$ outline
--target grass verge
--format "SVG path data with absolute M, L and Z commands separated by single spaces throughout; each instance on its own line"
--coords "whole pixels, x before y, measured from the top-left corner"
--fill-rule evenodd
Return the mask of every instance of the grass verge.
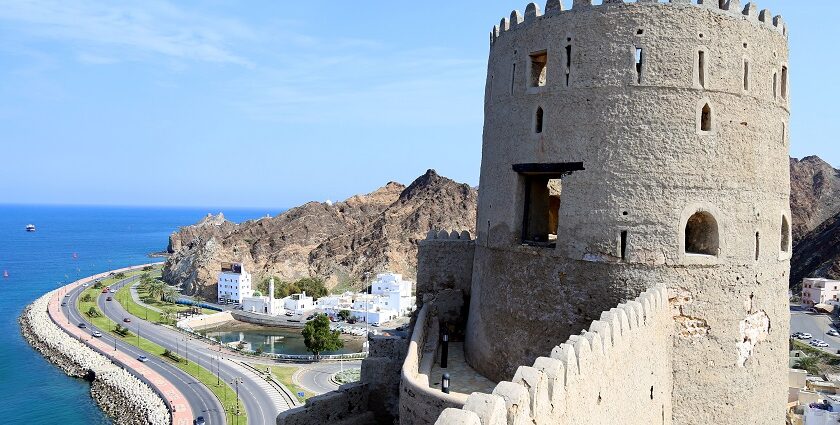
M 227 423 L 236 423 L 237 419 L 236 410 L 238 400 L 241 414 L 237 416 L 243 423 L 247 423 L 247 414 L 241 399 L 237 400 L 235 391 L 224 381 L 219 381 L 213 373 L 195 362 L 180 362 L 164 355 L 165 349 L 158 345 L 135 334 L 130 334 L 124 337 L 114 332 L 117 323 L 102 314 L 98 317 L 89 317 L 88 320 L 99 329 L 107 331 L 111 335 L 117 337 L 122 344 L 129 344 L 139 348 L 177 367 L 198 380 L 214 393 L 223 405 L 226 413 Z M 83 291 L 77 301 L 77 310 L 84 313 L 96 305 L 96 301 L 102 290 L 91 286 Z M 109 278 L 102 281 L 102 287 L 116 283 L 119 279 Z M 92 300 L 84 302 L 80 300 L 86 295 L 90 293 Z M 127 273 L 127 277 L 143 272 Z M 137 328 L 128 324 L 129 330 Z M 130 294 L 126 294 L 130 300 Z M 116 344 L 118 349 L 120 344 Z
M 253 364 L 252 367 L 259 370 L 263 371 L 267 368 L 269 368 L 273 376 L 291 391 L 293 392 L 298 401 L 303 402 L 307 399 L 315 395 L 314 393 L 310 392 L 295 384 L 292 379 L 292 375 L 300 368 L 292 366 L 270 366 L 258 364 Z M 299 396 L 300 392 L 304 393 L 303 397 Z

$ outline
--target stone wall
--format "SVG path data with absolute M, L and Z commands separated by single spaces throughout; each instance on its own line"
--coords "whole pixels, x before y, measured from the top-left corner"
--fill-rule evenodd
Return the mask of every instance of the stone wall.
M 492 394 L 472 393 L 462 408 L 449 408 L 442 413 L 435 423 L 439 425 L 562 424 L 672 424 L 672 392 L 674 385 L 672 374 L 672 362 L 673 320 L 667 290 L 661 286 L 644 292 L 640 297 L 602 313 L 600 320 L 594 321 L 587 330 L 554 348 L 549 356 L 537 358 L 532 366 L 520 366 L 511 381 L 499 382 Z
M 302 425 L 325 424 L 350 425 L 373 425 L 377 424 L 375 417 L 367 408 L 369 398 L 368 385 L 361 382 L 342 385 L 338 390 L 312 397 L 306 401 L 305 406 L 281 412 L 276 421 L 276 425 Z
M 436 294 L 442 290 L 449 289 L 457 289 L 469 296 L 473 271 L 472 267 L 474 258 L 475 244 L 468 231 L 459 232 L 437 231 L 428 231 L 427 238 L 419 243 L 417 273 L 417 292 L 418 308 L 422 306 L 424 296 L 428 294 Z
M 61 330 L 52 320 L 47 312 L 48 301 L 57 294 L 55 290 L 41 297 L 27 307 L 19 318 L 22 335 L 37 350 L 72 377 L 91 379 L 91 393 L 93 398 L 106 414 L 114 418 L 115 423 L 123 425 L 139 425 L 143 424 L 168 425 L 171 421 L 169 412 L 163 401 L 155 391 L 130 373 Z

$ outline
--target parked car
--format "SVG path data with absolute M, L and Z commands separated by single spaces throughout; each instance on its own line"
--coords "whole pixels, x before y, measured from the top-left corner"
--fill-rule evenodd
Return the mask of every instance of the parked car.
M 65 306 L 68 304 L 66 302 L 62 302 L 61 305 L 61 306 Z
M 97 338 L 102 337 L 102 333 L 98 331 L 95 331 L 92 335 Z
M 200 416 L 198 416 L 194 421 L 194 425 L 206 425 L 206 423 L 204 417 Z
M 807 340 L 812 338 L 812 335 L 809 333 L 800 333 L 799 339 Z
M 840 336 L 840 332 L 839 332 L 836 330 L 832 329 L 828 331 L 827 330 L 826 334 L 832 336 L 836 336 L 834 337 Z
M 112 301 L 112 297 L 110 296 L 109 295 L 106 299 L 106 301 Z
M 315 318 L 315 315 L 309 315 L 306 319 L 307 321 L 311 320 Z
M 80 323 L 79 322 L 78 327 L 83 329 L 87 327 L 85 323 Z
M 290 317 L 294 315 L 292 312 L 286 312 L 285 315 L 286 316 Z
M 143 362 L 147 362 L 149 360 L 147 356 L 143 355 L 140 355 L 137 359 L 138 361 Z
M 127 323 L 131 322 L 131 319 L 127 317 L 123 319 L 123 322 Z
M 65 298 L 69 298 L 70 296 L 69 292 L 68 294 L 65 294 L 64 296 Z
M 81 286 L 85 287 L 88 287 L 89 285 L 90 284 L 86 283 Z

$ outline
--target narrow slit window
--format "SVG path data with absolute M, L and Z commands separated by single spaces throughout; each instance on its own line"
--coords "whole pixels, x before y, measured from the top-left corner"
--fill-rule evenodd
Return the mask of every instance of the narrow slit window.
M 749 71 L 750 73 L 749 65 L 749 61 L 745 60 L 744 62 L 743 77 L 743 87 L 745 91 L 749 91 Z
M 644 49 L 637 47 L 635 50 L 635 59 L 636 81 L 640 85 L 642 81 L 642 76 L 644 57 Z
M 755 236 L 755 260 L 758 261 L 760 257 L 760 233 L 756 231 Z
M 773 99 L 777 98 L 778 75 L 778 73 L 774 72 L 772 82 L 773 88 L 772 86 Z
M 786 253 L 790 252 L 790 227 L 786 216 L 782 216 L 781 234 L 780 243 L 781 241 L 780 247 L 782 252 Z
M 620 256 L 622 261 L 626 260 L 627 247 L 628 237 L 628 233 L 626 230 L 621 232 L 620 237 Z
M 781 141 L 784 146 L 786 143 L 786 124 L 784 123 L 782 123 L 782 132 Z
M 567 45 L 565 49 L 566 57 L 565 81 L 565 84 L 568 88 L 570 81 L 571 61 L 572 51 L 572 47 L 571 45 Z
M 510 83 L 510 94 L 512 95 L 514 94 L 514 90 L 516 73 L 516 63 L 513 63 L 512 66 L 511 78 Z
M 530 54 L 530 62 L 531 70 L 530 87 L 542 87 L 546 85 L 547 71 L 547 53 L 544 51 Z
M 719 245 L 718 226 L 714 217 L 709 212 L 697 212 L 689 218 L 686 224 L 684 236 L 685 238 L 685 254 L 696 254 L 714 256 L 718 255 Z
M 698 68 L 698 82 L 701 88 L 705 88 L 706 86 L 705 81 L 706 77 L 705 72 L 705 52 L 701 50 L 702 51 L 698 51 L 698 60 L 697 64 Z
M 787 94 L 788 72 L 788 68 L 785 66 L 782 67 L 781 84 L 781 95 L 783 99 L 787 99 Z
M 707 102 L 702 108 L 701 112 L 700 123 L 700 127 L 701 131 L 708 132 L 712 131 L 713 124 L 712 117 L 712 111 L 710 106 Z
M 535 134 L 542 134 L 543 130 L 544 111 L 542 107 L 538 107 L 535 114 L 534 129 Z

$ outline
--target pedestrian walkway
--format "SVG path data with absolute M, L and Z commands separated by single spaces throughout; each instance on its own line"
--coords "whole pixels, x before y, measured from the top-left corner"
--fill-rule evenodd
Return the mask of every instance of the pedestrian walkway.
M 157 312 L 162 314 L 162 310 L 153 306 L 149 305 L 145 303 L 141 300 L 137 291 L 137 287 L 140 283 L 136 283 L 131 285 L 129 289 L 133 301 L 139 305 Z
M 171 408 L 172 421 L 173 425 L 192 425 L 193 413 L 183 394 L 167 380 L 143 363 L 121 351 L 113 351 L 113 347 L 83 331 L 77 327 L 69 324 L 69 320 L 59 306 L 61 301 L 58 290 L 49 304 L 48 312 L 54 323 L 60 327 L 69 334 L 84 342 L 100 353 L 125 366 L 137 376 L 143 377 L 154 386 L 157 392 L 166 396 L 167 401 Z M 92 281 L 94 277 L 82 280 L 64 287 L 64 292 L 72 290 L 83 283 Z
M 433 365 L 429 379 L 429 387 L 441 389 L 441 380 L 443 373 L 449 373 L 450 377 L 450 391 L 469 395 L 474 392 L 491 393 L 495 387 L 496 383 L 483 376 L 471 368 L 465 361 L 462 342 L 449 342 L 449 351 L 447 369 L 440 368 L 439 359 Z

